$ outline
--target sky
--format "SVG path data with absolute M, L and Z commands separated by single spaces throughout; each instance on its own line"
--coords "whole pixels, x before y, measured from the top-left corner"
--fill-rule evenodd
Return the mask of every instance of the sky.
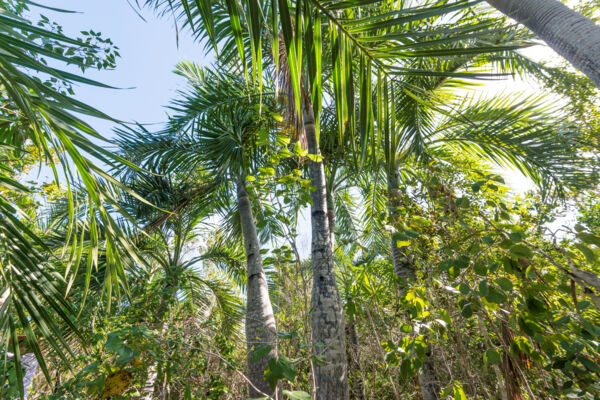
M 196 43 L 186 31 L 180 31 L 177 37 L 173 18 L 156 16 L 154 11 L 146 8 L 139 11 L 145 22 L 126 0 L 45 0 L 44 5 L 73 11 L 77 13 L 62 13 L 46 10 L 32 9 L 32 17 L 39 11 L 64 27 L 66 35 L 77 36 L 82 31 L 91 29 L 102 33 L 104 38 L 110 38 L 118 47 L 121 55 L 114 70 L 86 71 L 86 76 L 121 89 L 109 89 L 80 85 L 75 87 L 76 97 L 117 119 L 145 124 L 159 124 L 165 120 L 166 112 L 165 108 L 183 85 L 183 80 L 172 72 L 176 64 L 182 61 L 190 61 L 209 66 L 213 59 L 212 55 L 205 54 L 203 46 Z M 508 170 L 497 170 L 504 175 L 508 183 L 517 194 L 533 188 L 533 184 L 516 172 Z M 488 92 L 504 92 L 523 88 L 522 82 L 508 80 L 494 83 Z M 114 123 L 108 121 L 85 118 L 101 134 L 106 137 L 112 137 Z M 134 4 L 136 0 L 129 0 Z
M 32 9 L 32 15 L 39 11 L 61 25 L 68 36 L 80 36 L 80 31 L 93 30 L 112 40 L 119 48 L 120 58 L 115 69 L 99 71 L 92 70 L 86 71 L 85 76 L 115 87 L 122 88 L 117 90 L 91 87 L 86 85 L 75 87 L 76 97 L 115 118 L 131 122 L 148 123 L 159 123 L 165 120 L 165 107 L 175 95 L 176 89 L 182 87 L 182 80 L 172 72 L 177 63 L 183 61 L 191 61 L 207 65 L 212 61 L 212 57 L 204 55 L 203 46 L 194 42 L 189 34 L 180 31 L 178 43 L 173 19 L 157 17 L 153 10 L 142 9 L 141 14 L 146 21 L 142 20 L 125 0 L 45 0 L 44 5 L 78 12 L 68 14 L 36 9 Z M 113 123 L 99 120 L 88 120 L 101 134 L 110 136 Z
M 176 64 L 182 61 L 190 61 L 209 66 L 213 60 L 213 56 L 205 54 L 203 46 L 196 43 L 186 31 L 179 31 L 178 39 L 173 18 L 157 16 L 151 9 L 141 9 L 143 20 L 126 0 L 44 0 L 46 6 L 70 10 L 77 13 L 61 13 L 33 8 L 31 14 L 34 22 L 40 12 L 61 25 L 68 36 L 79 36 L 81 31 L 92 30 L 102 33 L 104 38 L 110 38 L 118 47 L 121 55 L 114 70 L 86 71 L 85 76 L 121 89 L 109 89 L 80 85 L 75 88 L 76 98 L 99 109 L 114 118 L 125 121 L 146 124 L 159 124 L 166 119 L 166 107 L 176 95 L 177 89 L 183 88 L 183 80 L 172 72 Z M 503 175 L 515 195 L 534 188 L 534 184 L 516 171 L 494 168 Z M 489 94 L 524 90 L 533 95 L 537 89 L 526 83 L 510 80 L 495 82 L 484 90 Z M 103 136 L 112 138 L 114 122 L 85 118 Z M 300 239 L 303 253 L 308 251 L 310 244 L 309 228 Z M 552 51 L 542 46 L 528 50 L 530 56 L 532 51 L 542 56 L 553 55 Z M 49 170 L 44 170 L 38 178 L 49 182 L 51 178 Z

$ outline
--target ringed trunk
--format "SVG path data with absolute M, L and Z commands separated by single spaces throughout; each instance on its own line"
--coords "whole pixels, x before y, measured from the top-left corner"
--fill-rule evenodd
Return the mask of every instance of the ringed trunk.
M 364 400 L 366 399 L 362 373 L 361 369 L 360 350 L 360 344 L 359 342 L 356 324 L 356 320 L 355 320 L 346 325 L 346 333 L 348 340 L 349 369 L 348 374 L 352 381 L 350 388 L 351 398 L 354 400 Z
M 400 296 L 404 295 L 408 286 L 408 282 L 416 280 L 416 275 L 414 265 L 405 247 L 399 247 L 392 233 L 391 238 L 391 252 L 395 275 L 398 281 L 398 289 Z M 432 345 L 429 343 L 429 348 L 425 356 L 424 362 L 418 374 L 419 384 L 423 400 L 439 400 L 440 389 L 435 368 L 435 361 L 432 355 Z M 388 185 L 389 195 L 389 205 L 390 221 L 393 226 L 395 224 L 396 212 L 401 205 L 400 196 L 398 190 L 398 184 L 395 179 L 390 181 Z
M 488 3 L 503 13 L 529 28 L 559 54 L 591 79 L 596 85 L 600 86 L 600 27 L 584 16 L 574 11 L 557 0 L 487 0 Z
M 327 210 L 327 203 L 325 175 L 323 163 L 309 160 L 309 164 L 312 184 L 316 189 L 311 192 L 312 204 L 311 208 L 313 284 L 311 302 L 311 322 L 313 349 L 314 355 L 321 359 L 323 363 L 315 363 L 315 400 L 347 400 L 349 396 L 346 353 L 345 326 L 343 310 L 335 276 L 331 232 Z M 320 151 L 315 132 L 315 122 L 312 105 L 304 94 L 302 106 L 303 123 L 310 154 L 320 155 Z
M 356 319 L 345 325 L 346 333 L 346 339 L 348 347 L 348 373 L 350 398 L 354 400 L 365 400 L 365 390 L 363 382 L 363 377 L 361 368 L 360 349 L 356 324 Z M 335 245 L 335 230 L 336 226 L 335 205 L 332 191 L 328 190 L 326 194 L 327 200 L 327 213 L 331 234 L 332 247 Z
M 258 398 L 266 395 L 273 396 L 275 392 L 264 379 L 264 372 L 267 366 L 269 359 L 277 357 L 277 331 L 271 302 L 269 297 L 267 281 L 262 262 L 259 243 L 248 193 L 245 187 L 245 182 L 239 182 L 237 189 L 238 204 L 247 261 L 247 298 L 245 327 L 247 344 L 247 376 L 250 381 L 248 388 L 249 398 Z M 271 346 L 268 354 L 258 360 L 254 361 L 254 353 L 260 346 Z

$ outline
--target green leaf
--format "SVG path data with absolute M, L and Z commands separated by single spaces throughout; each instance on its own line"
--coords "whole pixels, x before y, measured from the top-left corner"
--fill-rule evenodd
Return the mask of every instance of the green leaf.
M 471 303 L 467 303 L 461 310 L 461 313 L 463 317 L 467 318 L 471 318 L 473 315 L 473 311 Z
M 324 158 L 323 157 L 322 155 L 314 154 L 307 154 L 306 157 L 310 159 L 312 161 L 317 163 L 322 162 Z
M 577 309 L 580 310 L 584 310 L 590 307 L 591 306 L 591 302 L 587 300 L 582 300 L 584 301 L 579 301 L 577 304 Z
M 466 395 L 460 382 L 456 382 L 455 381 L 453 390 L 454 400 L 468 400 L 468 398 Z
M 593 263 L 595 261 L 596 257 L 595 253 L 588 247 L 581 243 L 577 243 L 576 242 L 575 247 L 583 253 L 586 259 L 589 263 Z
M 396 246 L 399 248 L 407 247 L 410 246 L 411 242 L 410 240 L 397 240 L 396 242 Z
M 304 157 L 307 156 L 308 152 L 308 150 L 304 150 L 301 145 L 300 141 L 297 141 L 294 146 L 293 151 L 294 154 L 300 157 Z
M 523 235 L 519 232 L 513 232 L 509 234 L 510 241 L 511 240 L 516 243 L 521 242 L 523 239 Z
M 453 264 L 448 270 L 448 275 L 450 280 L 453 281 L 460 275 L 460 268 Z
M 294 380 L 297 375 L 297 372 L 294 365 L 291 360 L 284 356 L 281 356 L 277 358 L 271 358 L 268 362 L 267 368 L 265 370 L 265 379 L 273 390 L 277 387 L 277 382 L 281 379 L 285 379 L 290 382 Z
M 510 280 L 510 279 L 504 277 L 500 277 L 495 280 L 498 285 L 504 290 L 507 291 L 511 291 L 513 288 L 513 284 Z
M 517 244 L 510 247 L 510 253 L 519 258 L 528 259 L 530 259 L 533 255 L 533 254 L 531 250 L 528 246 L 520 244 Z
M 585 368 L 592 372 L 596 372 L 600 371 L 600 367 L 586 356 L 580 354 L 580 355 L 577 356 L 578 361 L 579 361 L 583 364 Z
M 225 0 L 227 10 L 231 22 L 231 26 L 240 59 L 244 68 L 244 74 L 247 78 L 248 73 L 247 72 L 246 54 L 244 50 L 244 43 L 242 26 L 241 21 L 241 16 L 240 5 L 237 0 Z
M 581 232 L 577 234 L 577 237 L 587 244 L 592 244 L 597 246 L 600 247 L 600 236 L 588 233 Z
M 492 235 L 487 235 L 481 238 L 482 242 L 487 245 L 492 245 L 494 243 L 494 239 L 493 239 Z
M 278 0 L 279 14 L 284 42 L 287 53 L 287 57 L 290 80 L 291 78 L 293 92 L 295 103 L 295 109 L 299 117 L 301 116 L 302 105 L 301 90 L 301 79 L 302 59 L 301 48 L 302 32 L 299 31 L 302 24 L 297 17 L 295 27 L 292 27 L 292 20 L 288 3 L 288 0 Z M 301 4 L 297 4 L 298 8 L 302 8 Z
M 461 283 L 459 287 L 459 291 L 464 295 L 467 295 L 470 291 L 470 289 L 468 285 L 464 283 Z
M 264 344 L 255 348 L 252 354 L 252 361 L 255 363 L 259 361 L 269 354 L 273 346 Z
M 500 355 L 495 349 L 491 348 L 484 353 L 484 361 L 486 364 L 495 365 L 499 365 L 500 361 Z
M 487 267 L 484 265 L 479 263 L 475 263 L 473 267 L 476 274 L 482 276 L 487 276 L 488 270 L 487 272 Z
M 507 298 L 505 294 L 501 291 L 492 286 L 489 286 L 489 292 L 487 296 L 484 297 L 489 301 L 489 302 L 499 304 L 503 303 L 507 301 Z
M 487 182 L 484 181 L 479 181 L 477 182 L 471 186 L 472 190 L 476 193 L 480 191 L 481 187 Z
M 478 286 L 479 288 L 480 295 L 485 297 L 486 296 L 489 294 L 489 288 L 487 280 L 484 280 L 480 282 Z
M 289 399 L 294 400 L 310 400 L 312 399 L 311 395 L 303 391 L 291 391 L 283 390 L 283 394 L 287 396 L 288 396 Z
M 526 304 L 527 308 L 531 314 L 538 315 L 545 314 L 547 311 L 545 304 L 540 300 L 536 298 L 532 297 L 528 297 L 526 300 Z M 568 322 L 568 318 L 567 316 L 567 320 Z

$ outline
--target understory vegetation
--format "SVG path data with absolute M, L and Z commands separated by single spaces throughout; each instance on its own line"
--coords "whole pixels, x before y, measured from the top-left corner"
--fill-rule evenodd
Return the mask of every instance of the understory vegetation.
M 77 86 L 113 87 L 87 78 L 86 71 L 118 68 L 119 44 L 90 29 L 76 37 L 44 15 L 65 12 L 26 0 L 0 0 L 0 399 L 159 399 L 163 400 L 288 399 L 296 400 L 439 399 L 600 399 L 600 113 L 593 54 L 579 64 L 583 53 L 600 39 L 590 29 L 576 55 L 553 42 L 552 34 L 519 20 L 519 14 L 543 5 L 594 26 L 599 18 L 597 2 L 522 1 L 402 0 L 150 0 L 130 2 L 137 13 L 149 12 L 176 22 L 174 33 L 186 30 L 215 61 L 209 66 L 190 60 L 176 65 L 174 72 L 185 83 L 165 109 L 167 116 L 161 125 L 120 121 L 77 99 Z M 541 38 L 567 59 L 545 64 L 528 55 L 530 47 L 543 45 Z M 90 116 L 115 123 L 113 132 L 97 132 Z M 39 169 L 51 171 L 52 182 L 39 182 Z M 487 90 L 501 81 L 507 90 Z M 528 84 L 536 92 L 516 90 Z

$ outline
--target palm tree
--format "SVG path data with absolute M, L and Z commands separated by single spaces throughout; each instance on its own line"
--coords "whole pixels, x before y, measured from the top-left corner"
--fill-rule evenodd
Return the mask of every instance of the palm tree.
M 37 339 L 44 338 L 50 347 L 66 360 L 71 354 L 64 335 L 58 327 L 57 320 L 66 323 L 67 330 L 78 332 L 72 321 L 73 309 L 65 300 L 66 281 L 56 272 L 60 261 L 42 239 L 40 229 L 24 216 L 14 200 L 17 196 L 32 196 L 32 190 L 18 182 L 19 171 L 10 167 L 32 154 L 39 155 L 32 161 L 52 168 L 57 184 L 60 176 L 66 182 L 71 210 L 75 208 L 74 189 L 80 179 L 90 194 L 89 213 L 99 215 L 103 222 L 112 227 L 109 239 L 113 246 L 128 246 L 126 239 L 105 206 L 110 203 L 116 204 L 115 188 L 120 185 L 105 170 L 101 163 L 111 168 L 125 162 L 107 150 L 107 140 L 76 115 L 88 115 L 108 119 L 107 115 L 72 97 L 72 86 L 78 83 L 109 88 L 104 85 L 63 69 L 68 64 L 75 65 L 83 71 L 90 67 L 102 69 L 112 67 L 118 54 L 112 42 L 99 36 L 84 38 L 74 38 L 66 36 L 48 21 L 33 23 L 27 19 L 27 7 L 33 2 L 4 2 L 0 3 L 0 104 L 0 126 L 2 153 L 0 180 L 8 191 L 0 196 L 0 223 L 2 256 L 0 263 L 3 273 L 0 279 L 0 324 L 2 349 L 13 352 L 17 372 L 21 372 L 17 331 L 25 333 L 27 346 L 35 355 L 46 378 L 51 379 Z M 64 247 L 75 252 L 78 225 L 72 219 L 71 234 Z M 19 379 L 19 392 L 23 395 L 24 387 Z M 109 266 L 115 273 L 118 268 L 114 262 Z
M 232 1 L 214 2 L 147 0 L 146 4 L 151 5 L 170 15 L 175 14 L 201 39 L 216 50 L 222 50 L 221 59 L 232 60 L 237 52 L 243 70 L 248 71 L 247 60 L 252 59 L 251 79 L 260 84 L 263 70 L 273 63 L 282 83 L 283 91 L 289 96 L 290 114 L 295 115 L 306 139 L 310 158 L 309 164 L 312 187 L 312 236 L 313 290 L 311 323 L 315 353 L 325 361 L 315 366 L 316 399 L 348 399 L 343 311 L 336 283 L 331 245 L 331 230 L 327 216 L 327 187 L 319 146 L 319 126 L 323 97 L 323 79 L 330 65 L 322 62 L 323 50 L 331 50 L 331 75 L 332 98 L 338 120 L 339 135 L 354 137 L 356 114 L 367 115 L 373 112 L 369 86 L 372 69 L 384 75 L 395 74 L 428 73 L 397 68 L 393 60 L 415 57 L 422 58 L 451 54 L 478 54 L 518 47 L 523 44 L 509 41 L 499 46 L 490 46 L 486 40 L 477 41 L 477 32 L 487 31 L 491 25 L 488 19 L 474 20 L 466 10 L 474 3 L 437 1 L 426 4 L 386 1 L 364 6 L 360 3 L 323 3 L 311 0 Z M 437 38 L 435 33 L 420 29 L 420 22 L 428 24 L 446 15 L 453 15 L 453 27 L 444 26 L 440 31 L 442 38 Z M 435 48 L 440 43 L 460 42 L 469 37 L 466 45 L 448 51 Z M 263 61 L 263 42 L 267 38 L 272 56 Z M 363 123 L 360 130 L 363 136 L 372 131 L 372 124 Z M 355 93 L 360 93 L 360 113 L 354 112 Z M 359 74 L 355 73 L 360 60 Z M 401 27 L 406 27 L 407 32 L 402 32 Z M 280 49 L 280 36 L 283 42 Z
M 259 132 L 272 129 L 275 122 L 268 110 L 271 106 L 270 97 L 262 93 L 262 114 L 254 105 L 261 95 L 246 87 L 245 81 L 237 76 L 182 63 L 177 66 L 176 72 L 186 78 L 190 89 L 180 92 L 180 98 L 173 103 L 174 113 L 164 134 L 150 137 L 138 132 L 133 138 L 121 137 L 121 146 L 139 154 L 144 166 L 152 170 L 166 168 L 171 171 L 183 167 L 188 171 L 201 171 L 209 178 L 211 193 L 204 193 L 205 199 L 214 198 L 210 206 L 225 213 L 230 211 L 227 205 L 231 197 L 236 199 L 238 221 L 246 252 L 246 293 L 247 297 L 246 310 L 247 370 L 250 397 L 271 396 L 276 392 L 265 379 L 264 372 L 270 359 L 277 357 L 277 330 L 268 290 L 267 279 L 262 262 L 260 245 L 247 186 L 247 177 L 258 174 L 265 146 L 257 145 Z
M 205 183 L 207 179 L 201 175 L 163 172 L 155 176 L 137 171 L 129 171 L 125 178 L 129 187 L 153 204 L 141 202 L 133 196 L 125 196 L 124 208 L 142 224 L 145 224 L 145 234 L 137 237 L 137 247 L 149 264 L 158 268 L 150 268 L 149 288 L 158 288 L 160 297 L 152 323 L 163 337 L 167 335 L 165 321 L 167 312 L 183 304 L 191 304 L 194 309 L 211 309 L 210 302 L 213 298 L 222 321 L 221 329 L 226 336 L 235 333 L 235 327 L 242 313 L 236 296 L 227 280 L 223 279 L 217 280 L 203 277 L 198 265 L 207 261 L 204 255 L 196 254 L 198 249 L 192 244 L 200 224 L 211 213 L 208 202 L 213 186 Z M 168 387 L 157 382 L 169 382 L 157 373 L 166 369 L 157 368 L 158 361 L 150 368 L 147 388 L 149 393 L 155 396 L 167 396 Z M 133 147 L 128 151 L 136 151 Z
M 417 280 L 417 272 L 410 253 L 410 238 L 405 235 L 398 212 L 403 206 L 402 176 L 398 171 L 411 160 L 426 164 L 457 152 L 466 152 L 504 167 L 514 167 L 535 181 L 548 196 L 553 191 L 559 193 L 567 187 L 581 187 L 585 181 L 587 168 L 583 164 L 577 153 L 578 146 L 576 129 L 554 110 L 546 108 L 540 98 L 521 100 L 515 97 L 501 96 L 491 99 L 464 98 L 455 92 L 458 85 L 466 89 L 468 84 L 441 77 L 412 76 L 393 82 L 380 81 L 377 90 L 384 91 L 384 98 L 390 99 L 383 108 L 377 110 L 377 127 L 383 140 L 381 163 L 386 176 L 389 217 L 391 224 L 399 228 L 397 232 L 390 235 L 390 251 L 401 295 L 405 292 L 409 282 Z M 439 390 L 432 357 L 428 354 L 419 375 L 423 399 L 438 399 Z M 421 62 L 420 67 L 434 71 L 456 72 L 467 69 L 470 64 L 480 62 L 474 59 L 450 59 L 445 62 L 437 62 L 431 65 Z M 515 62 L 527 62 L 517 58 Z
M 569 8 L 557 0 L 486 0 L 490 5 L 527 27 L 542 39 L 553 49 L 592 80 L 596 85 L 600 86 L 600 26 L 596 25 L 593 21 Z
M 238 338 L 238 326 L 243 310 L 236 283 L 220 271 L 218 264 L 207 265 L 209 257 L 200 253 L 195 244 L 200 226 L 209 211 L 206 194 L 211 186 L 198 184 L 206 178 L 192 174 L 170 173 L 153 174 L 129 168 L 121 178 L 122 182 L 153 203 L 142 202 L 136 196 L 126 195 L 120 199 L 121 206 L 145 228 L 143 233 L 121 218 L 115 219 L 121 223 L 131 242 L 135 244 L 141 264 L 130 258 L 124 249 L 115 249 L 127 265 L 123 287 L 127 289 L 127 300 L 118 292 L 114 294 L 115 300 L 108 300 L 117 304 L 115 314 L 102 309 L 102 304 L 86 301 L 87 298 L 102 298 L 105 281 L 113 278 L 107 265 L 113 252 L 107 250 L 106 230 L 99 217 L 92 221 L 86 211 L 87 194 L 83 188 L 78 191 L 76 197 L 82 200 L 75 211 L 75 217 L 82 233 L 78 245 L 82 264 L 91 266 L 88 249 L 96 247 L 93 241 L 97 239 L 100 252 L 97 269 L 91 272 L 91 280 L 86 271 L 78 268 L 74 262 L 64 264 L 75 265 L 75 270 L 71 275 L 68 302 L 79 304 L 88 321 L 98 317 L 103 318 L 135 312 L 130 321 L 137 324 L 151 326 L 159 332 L 159 339 L 164 342 L 169 340 L 169 324 L 183 310 L 192 310 L 195 319 L 219 322 L 218 329 L 225 335 Z M 62 198 L 52 204 L 47 215 L 49 234 L 44 238 L 49 247 L 60 251 L 69 234 L 71 217 L 67 198 Z M 168 364 L 173 360 L 153 357 L 150 361 L 145 390 L 149 396 L 167 396 L 172 387 L 170 377 L 158 375 L 166 368 L 158 368 L 160 363 Z M 79 322 L 79 329 L 88 335 L 98 334 L 91 326 Z

